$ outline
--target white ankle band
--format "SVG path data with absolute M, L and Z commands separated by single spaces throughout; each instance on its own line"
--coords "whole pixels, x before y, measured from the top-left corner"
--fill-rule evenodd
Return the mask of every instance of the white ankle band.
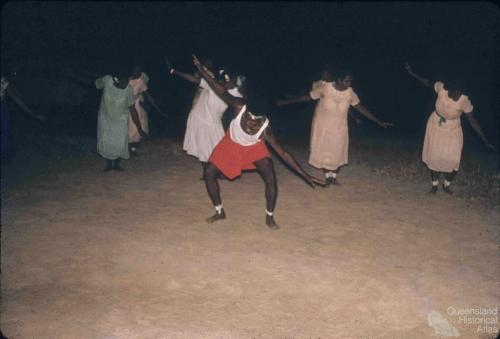
M 331 172 L 331 177 L 335 179 L 337 175 L 337 173 L 333 172 Z
M 273 216 L 274 212 L 271 212 L 266 209 L 266 214 L 269 216 Z
M 221 214 L 223 207 L 223 205 L 221 204 L 217 206 L 215 206 L 215 208 L 218 214 Z
M 432 181 L 432 185 L 434 186 L 438 186 L 439 182 L 437 179 L 436 181 Z
M 447 180 L 444 180 L 444 185 L 445 187 L 449 187 L 451 184 L 451 182 Z

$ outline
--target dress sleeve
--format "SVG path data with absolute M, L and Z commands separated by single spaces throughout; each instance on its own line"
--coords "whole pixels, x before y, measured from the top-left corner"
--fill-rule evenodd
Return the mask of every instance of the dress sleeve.
M 444 86 L 443 82 L 439 81 L 438 81 L 434 83 L 434 89 L 436 93 L 438 93 L 442 90 Z
M 474 107 L 473 106 L 468 96 L 464 96 L 463 103 L 462 101 L 461 107 L 464 113 L 470 113 L 472 112 Z
M 354 106 L 360 103 L 360 102 L 359 98 L 355 92 L 351 89 L 351 94 L 349 102 L 351 106 Z
M 109 81 L 110 76 L 108 75 L 105 76 L 100 78 L 99 78 L 95 81 L 95 85 L 97 89 L 103 89 L 108 81 Z
M 323 93 L 323 90 L 324 86 L 322 86 L 322 84 L 315 82 L 314 84 L 313 82 L 313 87 L 309 94 L 312 99 L 315 100 L 319 99 Z

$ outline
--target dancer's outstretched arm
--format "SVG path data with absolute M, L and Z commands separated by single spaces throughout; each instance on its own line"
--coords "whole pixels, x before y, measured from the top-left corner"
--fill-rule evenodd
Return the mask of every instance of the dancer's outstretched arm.
M 433 89 L 433 83 L 427 79 L 420 76 L 415 73 L 414 72 L 410 65 L 406 62 L 404 67 L 408 72 L 409 74 L 418 80 L 425 86 L 430 88 Z
M 95 78 L 87 77 L 88 76 L 83 76 L 79 74 L 77 74 L 71 69 L 67 69 L 66 72 L 67 76 L 74 80 L 75 80 L 86 85 L 94 87 L 94 84 Z
M 380 127 L 385 128 L 393 126 L 393 124 L 391 123 L 381 121 L 377 118 L 366 108 L 360 103 L 357 103 L 359 104 L 352 106 L 367 118 L 373 121 L 380 126 Z
M 484 143 L 487 149 L 497 152 L 496 148 L 490 143 L 488 141 L 484 135 L 481 128 L 479 124 L 472 113 L 473 112 L 464 115 L 468 118 L 467 119 L 471 126 L 474 130 L 479 136 Z
M 272 147 L 276 152 L 285 162 L 288 165 L 298 173 L 310 186 L 314 188 L 315 184 L 325 185 L 325 178 L 319 178 L 311 175 L 304 171 L 297 161 L 294 159 L 292 155 L 285 150 L 277 140 L 272 131 L 271 127 L 267 127 L 263 133 L 265 139 Z
M 300 103 L 306 102 L 314 100 L 309 94 L 304 95 L 286 99 L 282 100 L 278 100 L 275 105 L 279 107 L 291 104 Z
M 199 60 L 194 54 L 193 57 L 193 62 L 202 77 L 210 86 L 215 93 L 229 106 L 234 110 L 236 115 L 247 102 L 242 98 L 236 97 L 231 95 L 226 89 L 210 76 L 203 64 Z
M 148 92 L 150 91 L 146 91 L 142 93 L 144 97 L 144 99 L 148 101 L 156 110 L 160 115 L 166 118 L 169 118 L 169 115 L 162 112 L 162 110 L 160 109 L 152 95 Z
M 18 106 L 31 116 L 36 119 L 41 121 L 45 121 L 46 120 L 45 116 L 36 113 L 25 104 L 15 90 L 13 90 L 10 85 L 9 87 L 7 87 L 6 93 L 15 101 Z
M 179 77 L 187 81 L 198 84 L 200 83 L 200 78 L 194 75 L 187 73 L 185 73 L 173 68 L 169 62 L 169 61 L 166 57 L 165 62 L 166 60 L 166 64 L 169 74 L 178 76 Z

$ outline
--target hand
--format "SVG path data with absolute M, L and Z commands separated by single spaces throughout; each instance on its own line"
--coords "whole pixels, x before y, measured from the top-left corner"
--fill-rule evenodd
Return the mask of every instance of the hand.
M 414 74 L 413 73 L 413 71 L 411 67 L 408 63 L 409 62 L 405 62 L 404 65 L 405 69 L 407 70 L 410 75 Z
M 168 58 L 166 57 L 165 56 L 165 60 L 168 72 L 170 73 L 168 74 L 172 74 L 174 69 L 173 68 L 170 63 Z
M 307 174 L 306 181 L 312 188 L 315 188 L 316 183 L 317 184 L 321 186 L 326 186 L 326 179 L 325 177 L 319 178 L 314 176 L 308 175 Z
M 378 125 L 382 128 L 392 127 L 393 125 L 392 123 L 384 122 L 380 122 L 382 121 L 378 122 Z

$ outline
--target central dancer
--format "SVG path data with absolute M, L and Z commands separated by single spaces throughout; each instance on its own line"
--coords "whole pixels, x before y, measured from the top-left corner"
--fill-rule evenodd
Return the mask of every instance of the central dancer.
M 264 141 L 267 141 L 281 158 L 305 180 L 308 184 L 314 188 L 315 184 L 325 185 L 325 180 L 306 173 L 298 163 L 278 142 L 272 132 L 269 120 L 265 115 L 256 115 L 248 110 L 245 99 L 231 95 L 226 89 L 210 77 L 198 59 L 193 54 L 193 63 L 198 69 L 200 74 L 211 87 L 217 95 L 233 109 L 236 115 L 224 137 L 215 148 L 209 159 L 204 175 L 207 191 L 216 210 L 215 214 L 206 220 L 210 223 L 226 218 L 220 195 L 220 189 L 218 181 L 218 177 L 221 172 L 231 180 L 242 174 L 242 170 L 249 170 L 256 169 L 261 176 L 265 184 L 266 210 L 266 224 L 271 229 L 280 229 L 274 219 L 274 213 L 277 197 L 277 182 L 272 159 Z

